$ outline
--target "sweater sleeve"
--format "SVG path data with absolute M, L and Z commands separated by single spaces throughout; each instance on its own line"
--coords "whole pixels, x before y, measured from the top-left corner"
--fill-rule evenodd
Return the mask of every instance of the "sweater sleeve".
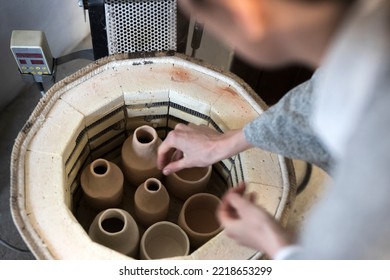
M 275 105 L 270 108 L 257 118 L 244 127 L 244 132 L 246 140 L 252 145 L 268 151 L 273 152 L 292 159 L 300 159 L 314 164 L 329 172 L 332 163 L 331 156 L 317 138 L 311 126 L 311 115 L 314 78 L 300 85 L 292 90 L 286 95 Z
M 383 90 L 366 105 L 366 111 L 359 121 L 359 125 L 349 139 L 347 147 L 343 157 L 339 160 L 336 167 L 333 171 L 333 182 L 329 191 L 312 213 L 311 217 L 307 221 L 301 237 L 301 243 L 303 250 L 292 258 L 305 259 L 390 259 L 390 174 L 389 170 L 390 164 L 390 113 L 389 109 L 390 99 L 390 85 L 387 89 Z

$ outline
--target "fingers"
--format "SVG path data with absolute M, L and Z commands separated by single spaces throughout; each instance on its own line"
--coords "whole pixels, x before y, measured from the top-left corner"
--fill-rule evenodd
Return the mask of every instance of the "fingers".
M 252 204 L 256 204 L 257 197 L 256 193 L 252 192 L 251 192 L 247 194 L 246 197 Z
M 222 202 L 217 212 L 217 216 L 221 223 L 221 224 L 225 224 L 231 222 L 229 221 L 235 220 L 240 218 L 239 212 L 237 207 L 241 207 L 239 202 L 235 201 L 238 199 L 239 200 L 246 200 L 242 197 L 245 191 L 245 183 L 241 182 L 238 186 L 230 189 L 225 195 L 222 199 Z
M 168 164 L 164 167 L 162 171 L 165 176 L 167 176 L 171 174 L 181 170 L 188 167 L 184 158 L 176 161 L 173 161 Z
M 162 142 L 162 143 L 159 147 L 157 153 L 157 166 L 161 171 L 170 161 L 170 159 L 174 150 L 175 147 L 168 141 L 168 137 L 166 140 Z
M 161 170 L 172 160 L 172 156 L 175 151 L 178 147 L 179 142 L 178 144 L 177 138 L 181 139 L 177 136 L 177 132 L 183 129 L 182 124 L 178 124 L 173 131 L 169 132 L 166 138 L 161 144 L 158 149 L 157 154 L 157 167 Z
M 183 158 L 183 152 L 179 150 L 175 150 L 173 153 L 172 158 L 171 156 L 171 161 L 177 161 Z
M 220 133 L 205 125 L 186 124 L 177 124 L 175 129 L 168 133 L 167 137 L 161 144 L 158 149 L 157 156 L 157 166 L 166 176 L 181 169 L 197 166 L 200 167 L 209 165 L 215 162 L 210 153 L 214 144 L 219 140 Z
M 230 189 L 229 192 L 233 192 L 239 194 L 239 195 L 243 195 L 245 191 L 246 187 L 245 182 L 241 182 L 235 187 Z
M 217 217 L 222 225 L 224 225 L 230 221 L 230 220 L 234 220 L 239 218 L 235 209 L 230 205 L 229 201 L 228 201 L 224 198 L 218 208 L 217 213 Z
M 238 217 L 243 217 L 242 212 L 243 214 L 250 203 L 248 200 L 241 195 L 234 193 L 231 192 L 225 197 L 226 201 L 230 206 L 230 207 L 234 209 L 237 214 Z

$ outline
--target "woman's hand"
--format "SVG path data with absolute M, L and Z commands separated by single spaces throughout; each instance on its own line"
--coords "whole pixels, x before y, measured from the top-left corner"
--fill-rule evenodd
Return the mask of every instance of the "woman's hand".
M 218 161 L 229 157 L 251 147 L 246 141 L 241 130 L 236 130 L 230 131 L 224 134 L 218 132 L 204 125 L 196 125 L 192 124 L 186 125 L 182 124 L 178 124 L 168 135 L 160 146 L 158 150 L 157 167 L 163 170 L 165 176 L 185 168 L 194 167 L 202 167 L 210 165 Z
M 260 251 L 273 258 L 280 249 L 293 243 L 291 238 L 281 226 L 271 215 L 262 208 L 254 204 L 255 197 L 253 193 L 246 197 L 244 196 L 245 188 L 245 183 L 240 183 L 237 187 L 229 190 L 222 199 L 222 202 L 218 210 L 217 215 L 220 222 L 224 227 L 226 234 L 240 244 Z

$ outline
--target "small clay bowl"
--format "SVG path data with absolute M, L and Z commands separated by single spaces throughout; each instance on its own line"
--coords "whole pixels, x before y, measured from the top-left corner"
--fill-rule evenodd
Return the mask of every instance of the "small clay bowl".
M 212 171 L 212 167 L 211 165 L 207 167 L 196 167 L 184 169 L 174 173 L 170 174 L 166 179 L 165 184 L 169 192 L 176 197 L 184 201 L 191 196 L 197 193 L 203 192 L 209 183 Z
M 167 258 L 179 256 L 185 256 L 189 254 L 190 244 L 188 237 L 186 234 L 179 226 L 167 221 L 161 221 L 163 222 L 158 222 L 149 227 L 145 232 L 141 240 L 140 245 L 140 255 L 141 259 L 146 260 Z
M 222 226 L 220 225 L 216 215 L 217 210 L 221 200 L 217 197 L 211 194 L 205 193 L 200 193 L 194 195 L 187 199 L 182 208 L 179 215 L 178 225 L 186 232 L 190 240 L 191 245 L 196 249 L 218 234 L 222 230 Z

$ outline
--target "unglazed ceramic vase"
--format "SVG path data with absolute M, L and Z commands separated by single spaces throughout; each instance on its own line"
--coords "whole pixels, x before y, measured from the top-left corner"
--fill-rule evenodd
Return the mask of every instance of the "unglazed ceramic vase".
M 135 257 L 138 252 L 140 235 L 138 227 L 135 221 L 127 211 L 116 208 L 110 208 L 99 213 L 95 218 L 90 226 L 88 234 L 92 240 L 100 244 L 131 257 Z
M 133 134 L 126 139 L 122 147 L 121 156 L 124 174 L 130 183 L 135 187 L 139 186 L 142 183 L 149 178 L 153 178 L 162 179 L 162 172 L 157 167 L 157 150 L 162 141 L 158 136 L 154 128 L 150 126 L 144 125 L 136 129 Z
M 168 213 L 169 205 L 170 200 L 169 195 L 166 189 L 158 179 L 154 178 L 149 178 L 137 188 L 134 198 L 135 212 L 138 221 L 143 225 L 147 227 L 155 223 L 166 219 Z
M 212 165 L 207 167 L 197 167 L 185 169 L 179 171 L 171 174 L 167 177 L 165 183 L 169 192 L 173 195 L 182 200 L 186 200 L 188 198 L 192 195 L 204 191 L 208 184 L 209 183 L 212 171 Z
M 219 233 L 222 229 L 217 218 L 216 213 L 218 207 L 221 201 L 218 197 L 207 193 L 200 193 L 194 195 L 187 199 L 182 208 L 179 215 L 178 225 L 187 233 L 191 244 L 194 248 L 198 248 L 210 239 Z
M 189 254 L 190 245 L 189 240 L 185 232 L 178 226 L 170 222 L 163 221 L 154 224 L 146 230 L 141 240 L 140 245 L 140 258 L 145 260 L 166 258 L 180 256 L 184 256 Z
M 104 159 L 96 159 L 83 170 L 80 180 L 82 189 L 83 189 L 87 203 L 93 208 L 97 210 L 101 210 L 117 206 L 121 202 L 123 194 L 123 184 L 124 180 L 123 173 L 117 165 Z

